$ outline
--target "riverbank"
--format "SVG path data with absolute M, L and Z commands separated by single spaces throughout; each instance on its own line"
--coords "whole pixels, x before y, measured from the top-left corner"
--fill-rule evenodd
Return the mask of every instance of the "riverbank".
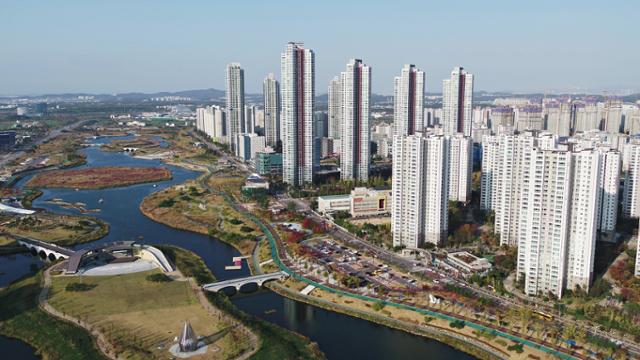
M 155 276 L 162 274 L 158 269 L 142 272 L 113 276 L 80 277 L 74 276 L 52 276 L 50 290 L 48 296 L 48 304 L 56 311 L 76 319 L 81 319 L 98 339 L 102 338 L 108 343 L 112 353 L 123 359 L 161 359 L 169 356 L 169 349 L 174 343 L 173 339 L 179 337 L 184 321 L 188 321 L 197 335 L 202 336 L 208 348 L 198 359 L 240 359 L 255 351 L 257 341 L 254 335 L 241 325 L 216 308 L 199 301 L 201 289 L 193 285 L 178 272 L 169 273 L 158 282 Z M 83 284 L 81 288 L 75 285 Z
M 57 214 L 46 212 L 37 212 L 35 214 L 23 217 L 12 217 L 0 215 L 0 232 L 12 238 L 29 238 L 64 246 L 72 246 L 97 240 L 107 235 L 109 231 L 109 225 L 105 222 L 96 218 Z
M 233 305 L 227 296 L 221 293 L 206 293 L 207 297 L 212 304 L 242 323 L 258 335 L 260 343 L 259 349 L 251 358 L 256 360 L 267 359 L 294 359 L 298 358 L 311 359 L 323 359 L 324 357 L 318 346 L 307 338 L 243 312 Z M 200 257 L 189 251 L 174 246 L 160 245 L 158 246 L 185 276 L 194 278 L 199 285 L 215 282 L 215 278 Z
M 28 275 L 21 279 L 16 281 L 0 292 L 0 334 L 11 338 L 15 338 L 29 344 L 36 350 L 36 354 L 44 359 L 67 359 L 71 360 L 96 359 L 106 359 L 97 347 L 94 339 L 83 329 L 69 322 L 58 319 L 50 315 L 38 306 L 38 297 L 42 289 L 42 271 Z
M 182 185 L 178 185 L 153 194 L 145 198 L 140 205 L 140 211 L 146 216 L 154 221 L 176 229 L 190 231 L 214 237 L 232 246 L 244 255 L 250 254 L 256 243 L 255 239 L 262 235 L 256 225 L 249 221 L 220 195 L 212 193 L 200 185 L 198 181 L 191 181 Z
M 25 185 L 26 188 L 64 188 L 90 190 L 103 189 L 128 186 L 138 184 L 170 180 L 171 178 L 171 173 L 167 168 L 161 167 L 128 167 L 108 166 L 106 167 L 93 167 L 80 169 L 66 170 L 54 170 L 36 174 Z
M 480 340 L 466 337 L 442 327 L 424 324 L 419 324 L 398 320 L 385 316 L 381 316 L 349 307 L 334 303 L 323 302 L 311 296 L 305 296 L 300 293 L 278 283 L 268 283 L 264 285 L 274 292 L 282 296 L 330 311 L 336 312 L 367 321 L 438 341 L 483 360 L 506 359 L 511 358 L 509 353 Z

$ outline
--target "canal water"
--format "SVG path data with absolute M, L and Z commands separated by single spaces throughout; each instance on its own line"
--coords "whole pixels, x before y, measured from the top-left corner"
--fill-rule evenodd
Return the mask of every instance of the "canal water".
M 181 168 L 167 165 L 158 160 L 137 159 L 123 153 L 103 152 L 97 147 L 88 147 L 82 151 L 87 155 L 87 163 L 82 167 L 109 166 L 166 166 L 173 172 L 173 179 L 155 184 L 142 184 L 119 188 L 97 190 L 45 189 L 43 195 L 33 202 L 33 206 L 60 213 L 79 214 L 77 210 L 64 208 L 46 202 L 54 198 L 59 198 L 66 202 L 83 202 L 87 209 L 98 209 L 102 211 L 92 214 L 110 224 L 110 233 L 94 243 L 78 245 L 79 249 L 96 243 L 129 240 L 152 244 L 171 244 L 185 248 L 198 254 L 219 280 L 249 275 L 247 267 L 236 271 L 225 271 L 224 266 L 230 264 L 233 256 L 240 255 L 233 247 L 204 235 L 174 229 L 150 220 L 139 211 L 139 205 L 145 197 L 152 193 L 196 177 L 199 173 Z M 328 311 L 286 298 L 267 290 L 261 290 L 253 293 L 233 295 L 231 299 L 237 307 L 246 312 L 306 336 L 316 342 L 329 359 L 472 359 L 474 358 L 440 342 L 409 334 L 359 319 Z M 40 264 L 38 259 L 29 255 L 18 255 L 10 257 L 0 257 L 0 288 L 28 273 L 33 264 Z M 28 345 L 16 340 L 0 337 L 0 351 L 9 350 L 13 359 L 34 359 L 33 350 Z M 129 137 L 96 138 L 93 143 L 98 144 Z M 27 177 L 18 181 L 17 186 L 23 186 Z

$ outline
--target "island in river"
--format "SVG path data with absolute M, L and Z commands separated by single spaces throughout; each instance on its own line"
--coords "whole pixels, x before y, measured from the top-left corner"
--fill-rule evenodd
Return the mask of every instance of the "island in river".
M 171 171 L 164 167 L 124 167 L 111 166 L 107 167 L 97 167 L 67 170 L 58 170 L 40 173 L 33 177 L 26 185 L 26 187 L 35 188 L 65 188 L 88 189 L 100 189 L 116 187 L 128 186 L 136 184 L 167 180 L 171 179 Z

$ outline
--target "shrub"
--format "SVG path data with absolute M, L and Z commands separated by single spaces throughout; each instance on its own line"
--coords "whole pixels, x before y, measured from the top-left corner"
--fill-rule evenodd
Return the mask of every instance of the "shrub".
M 70 283 L 66 285 L 65 289 L 66 291 L 75 292 L 83 292 L 91 290 L 97 286 L 96 284 L 76 283 Z
M 162 273 L 156 273 L 155 274 L 151 274 L 147 276 L 146 275 L 146 280 L 153 282 L 170 282 L 174 280 L 170 277 Z
M 161 201 L 158 206 L 161 208 L 166 208 L 173 207 L 174 203 L 175 205 L 175 200 L 173 199 L 165 199 Z
M 246 226 L 243 225 L 240 229 L 240 231 L 247 233 L 249 233 L 253 231 L 253 228 Z
M 520 353 L 519 354 L 524 352 L 523 347 L 523 345 L 519 343 L 515 344 L 514 344 L 508 347 L 507 346 L 507 350 L 512 351 L 516 351 L 514 352 Z
M 229 220 L 229 224 L 230 223 L 234 225 L 239 225 L 244 223 L 244 222 L 236 218 L 232 218 L 234 219 Z
M 378 311 L 382 310 L 385 306 L 385 304 L 381 302 L 376 302 L 372 305 L 372 309 L 376 311 Z
M 461 329 L 465 327 L 465 322 L 461 320 L 455 320 L 451 322 L 450 321 L 449 326 L 452 328 Z

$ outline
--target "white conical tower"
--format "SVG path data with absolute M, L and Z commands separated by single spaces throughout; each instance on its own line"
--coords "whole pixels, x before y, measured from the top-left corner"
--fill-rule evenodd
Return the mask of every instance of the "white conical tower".
M 181 352 L 191 352 L 197 350 L 198 346 L 198 338 L 196 335 L 189 322 L 185 322 L 182 332 L 179 339 L 179 346 Z

